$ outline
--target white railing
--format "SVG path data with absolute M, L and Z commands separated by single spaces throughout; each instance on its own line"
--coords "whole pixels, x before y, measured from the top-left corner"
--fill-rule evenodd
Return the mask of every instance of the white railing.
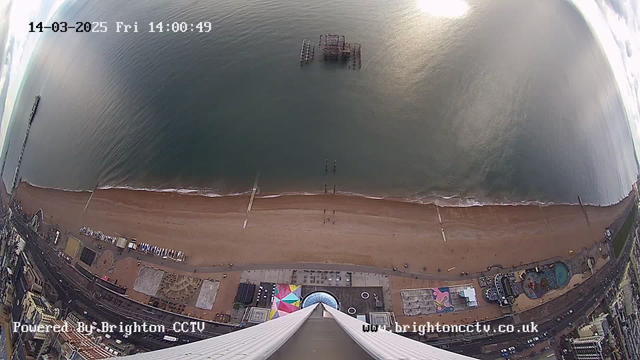
M 310 307 L 270 321 L 238 331 L 193 343 L 155 351 L 124 357 L 133 360 L 195 359 L 240 359 L 244 360 L 267 359 L 281 347 L 300 327 L 308 318 L 317 305 Z
M 379 360 L 384 359 L 390 359 L 448 360 L 453 360 L 474 359 L 469 357 L 444 350 L 419 342 L 385 330 L 379 330 L 376 332 L 364 332 L 363 327 L 366 323 L 330 307 L 325 305 L 325 308 L 339 325 L 350 337 L 372 357 Z

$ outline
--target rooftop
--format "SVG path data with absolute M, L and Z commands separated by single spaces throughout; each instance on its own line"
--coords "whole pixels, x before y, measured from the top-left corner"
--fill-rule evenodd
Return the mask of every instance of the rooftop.
M 99 345 L 95 343 L 87 336 L 79 332 L 72 326 L 70 326 L 69 331 L 60 333 L 61 342 L 70 344 L 72 346 L 83 356 L 87 359 L 103 359 L 113 357 L 114 355 Z M 59 325 L 61 326 L 65 323 L 59 320 L 55 320 L 51 325 Z

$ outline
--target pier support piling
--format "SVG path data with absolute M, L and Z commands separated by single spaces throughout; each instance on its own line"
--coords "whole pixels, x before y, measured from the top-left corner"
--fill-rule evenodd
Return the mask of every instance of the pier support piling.
M 29 117 L 29 121 L 25 137 L 17 165 L 12 188 L 12 192 L 19 184 L 19 174 L 22 160 L 26 146 L 30 131 L 32 123 L 34 119 L 40 99 L 41 99 L 40 94 L 34 98 L 35 100 Z

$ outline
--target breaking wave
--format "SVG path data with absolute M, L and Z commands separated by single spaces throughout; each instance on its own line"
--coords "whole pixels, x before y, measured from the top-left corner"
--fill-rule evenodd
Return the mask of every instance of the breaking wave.
M 441 207 L 467 207 L 490 206 L 538 206 L 579 205 L 579 203 L 567 203 L 535 201 L 482 200 L 469 197 L 447 196 L 396 197 L 374 196 L 354 192 L 338 191 L 337 195 L 363 198 L 377 200 L 396 201 L 429 205 L 429 204 Z M 199 196 L 215 198 L 242 196 L 247 196 L 251 195 L 251 189 L 244 192 L 224 193 L 217 192 L 213 189 L 193 188 L 155 188 L 124 186 L 99 186 L 97 190 L 113 190 L 142 191 L 160 193 L 174 193 L 189 196 Z M 276 198 L 288 196 L 318 196 L 324 194 L 321 192 L 286 192 L 260 195 L 259 190 L 256 194 L 256 199 L 263 199 Z M 49 187 L 33 184 L 24 180 L 23 182 L 33 187 L 44 189 L 80 193 L 84 192 L 89 193 L 93 190 L 83 190 Z M 602 205 L 589 203 L 582 203 L 585 205 L 601 207 L 606 207 Z

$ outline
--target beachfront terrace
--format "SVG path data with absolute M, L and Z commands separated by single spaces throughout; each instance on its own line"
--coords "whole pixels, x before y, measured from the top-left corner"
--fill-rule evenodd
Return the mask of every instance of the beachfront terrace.
M 239 291 L 243 290 L 247 284 L 255 284 L 256 291 L 250 303 L 252 306 L 248 311 L 256 322 L 263 316 L 253 308 L 270 308 L 270 320 L 277 314 L 296 311 L 301 308 L 303 300 L 315 292 L 325 292 L 331 294 L 339 304 L 340 310 L 355 316 L 363 316 L 367 318 L 373 313 L 384 312 L 391 309 L 391 301 L 388 276 L 377 274 L 356 272 L 303 269 L 275 269 L 271 270 L 253 270 L 243 271 L 240 282 Z M 239 304 L 235 304 L 244 308 L 246 304 Z
M 448 313 L 473 309 L 478 306 L 475 291 L 473 284 L 466 284 L 448 287 L 412 289 L 401 290 L 403 313 L 408 316 L 427 315 Z
M 171 273 L 157 268 L 146 266 L 139 267 L 138 275 L 133 286 L 134 290 L 150 297 L 149 302 L 155 306 L 165 309 L 170 309 L 175 312 L 182 313 L 187 306 L 194 306 L 200 309 L 211 310 L 215 302 L 220 282 L 213 280 L 203 279 L 187 275 Z

